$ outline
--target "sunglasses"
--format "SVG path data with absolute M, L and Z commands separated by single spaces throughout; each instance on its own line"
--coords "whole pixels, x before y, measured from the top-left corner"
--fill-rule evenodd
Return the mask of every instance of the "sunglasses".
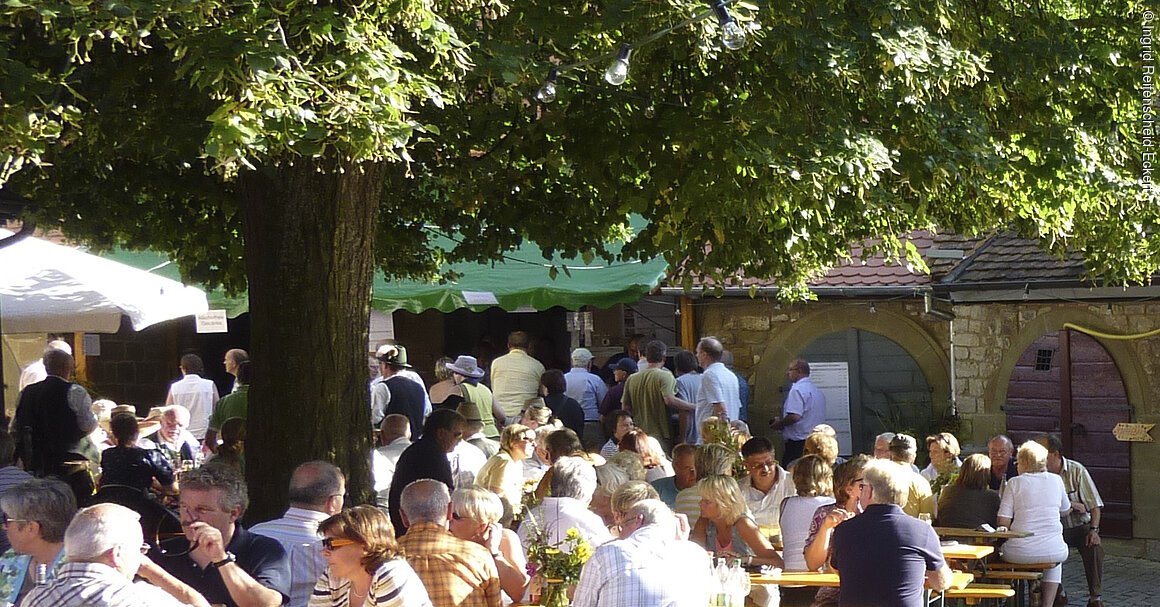
M 358 543 L 354 540 L 345 538 L 331 538 L 327 537 L 327 538 L 322 539 L 322 544 L 325 549 L 329 551 L 333 551 L 344 546 L 351 545 Z
M 29 519 L 21 519 L 11 518 L 5 513 L 0 513 L 0 526 L 6 526 L 11 523 L 18 522 L 33 522 Z

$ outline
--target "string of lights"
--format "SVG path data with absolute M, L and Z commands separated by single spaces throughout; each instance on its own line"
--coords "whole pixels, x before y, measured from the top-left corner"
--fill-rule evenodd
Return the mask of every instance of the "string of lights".
M 710 8 L 671 26 L 652 33 L 631 43 L 622 43 L 617 51 L 608 53 L 589 59 L 550 67 L 545 81 L 535 95 L 536 100 L 544 104 L 552 103 L 557 98 L 557 80 L 560 73 L 586 67 L 603 61 L 612 60 L 604 74 L 604 80 L 615 86 L 620 86 L 627 80 L 632 53 L 676 31 L 700 22 L 710 17 L 716 17 L 721 31 L 721 43 L 727 50 L 740 50 L 746 43 L 746 31 L 729 12 L 727 7 L 741 0 L 710 0 Z

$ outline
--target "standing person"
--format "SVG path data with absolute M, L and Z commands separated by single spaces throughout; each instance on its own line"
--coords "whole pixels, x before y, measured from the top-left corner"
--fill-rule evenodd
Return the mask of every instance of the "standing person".
M 571 352 L 572 367 L 565 375 L 566 386 L 565 395 L 580 403 L 584 416 L 584 427 L 581 436 L 584 447 L 589 450 L 597 450 L 603 438 L 600 422 L 599 404 L 606 394 L 607 388 L 602 379 L 590 371 L 593 355 L 587 348 L 577 348 Z
M 432 607 L 432 603 L 423 584 L 400 550 L 388 517 L 380 509 L 367 505 L 347 509 L 323 521 L 318 527 L 323 536 L 321 542 L 327 566 L 315 587 L 310 598 L 309 607 Z
M 805 360 L 796 359 L 787 366 L 786 375 L 792 385 L 784 404 L 782 417 L 770 422 L 770 427 L 775 431 L 781 431 L 785 441 L 785 450 L 783 461 L 791 462 L 802 456 L 805 440 L 816 425 L 826 422 L 826 408 L 825 397 L 810 379 L 810 366 Z
M 622 400 L 625 383 L 630 376 L 638 371 L 638 365 L 635 359 L 626 357 L 619 360 L 612 369 L 614 383 L 607 391 L 599 406 L 600 418 L 605 419 L 613 412 L 620 409 Z
M 502 590 L 497 567 L 490 551 L 478 543 L 458 538 L 449 531 L 449 522 L 453 513 L 450 494 L 445 484 L 429 479 L 421 479 L 408 484 L 402 492 L 402 513 L 408 526 L 408 533 L 398 542 L 408 561 L 422 581 L 435 604 L 462 607 L 500 607 Z
M 863 513 L 837 525 L 832 534 L 830 565 L 840 573 L 840 593 L 844 604 L 923 607 L 923 587 L 942 591 L 950 586 L 953 574 L 943 558 L 939 538 L 931 526 L 906 514 L 901 508 L 908 491 L 908 482 L 903 469 L 891 462 L 875 460 L 865 465 L 859 503 L 864 509 Z
M 991 461 L 991 473 L 989 485 L 990 488 L 1001 492 L 1003 488 L 1010 479 L 1016 477 L 1019 473 L 1015 457 L 1014 443 L 1005 435 L 1000 434 L 991 438 L 988 444 L 988 456 Z
M 234 378 L 230 393 L 236 392 L 239 386 L 238 373 L 239 366 L 243 363 L 249 363 L 249 356 L 246 350 L 238 348 L 234 348 L 227 351 L 224 356 L 223 362 L 226 372 Z
M 1062 562 L 1068 558 L 1069 551 L 1063 537 L 1062 515 L 1069 513 L 1072 507 L 1061 477 L 1047 472 L 1048 449 L 1037 442 L 1027 441 L 1019 447 L 1017 458 L 1018 476 L 1009 480 L 1003 489 L 997 519 L 998 524 L 1013 531 L 1028 533 L 1027 537 L 1009 539 L 1000 549 L 1000 556 L 1004 561 L 1016 563 L 1057 563 L 1054 567 L 1043 572 L 1041 605 L 1053 605 L 1062 579 Z
M 754 437 L 742 445 L 741 454 L 744 466 L 748 473 L 739 483 L 743 495 L 748 506 L 759 526 L 765 528 L 778 527 L 780 523 L 781 505 L 786 498 L 796 495 L 796 487 L 788 472 L 776 462 L 773 445 L 766 437 Z
M 371 425 L 378 428 L 385 416 L 394 413 L 402 414 L 408 418 L 413 436 L 420 436 L 425 417 L 431 413 L 430 402 L 425 388 L 421 381 L 417 383 L 409 377 L 402 375 L 402 371 L 410 369 L 405 348 L 395 345 L 379 347 L 378 354 L 380 377 L 371 383 Z
M 238 363 L 234 371 L 235 383 L 232 392 L 223 397 L 214 405 L 205 436 L 205 445 L 212 452 L 216 453 L 221 429 L 226 421 L 233 418 L 248 419 L 248 393 L 251 380 L 251 365 L 248 359 Z
M 458 412 L 447 409 L 440 409 L 433 412 L 425 422 L 423 435 L 404 450 L 398 460 L 389 491 L 388 506 L 392 525 L 397 536 L 405 535 L 407 529 L 399 510 L 402 490 L 411 482 L 421 479 L 435 479 L 447 485 L 449 491 L 454 488 L 454 479 L 447 455 L 452 452 L 464 435 L 465 420 Z
M 678 392 L 677 380 L 664 365 L 668 347 L 661 340 L 651 340 L 645 348 L 646 365 L 626 380 L 622 402 L 623 408 L 633 414 L 634 423 L 658 441 L 667 454 L 677 443 L 684 442 L 682 434 L 680 440 L 675 440 L 669 413 L 670 408 L 680 411 L 694 411 L 695 405 L 688 401 L 677 396 Z
M 385 417 L 381 426 L 379 436 L 380 446 L 371 452 L 371 468 L 376 496 L 376 504 L 381 507 L 387 507 L 389 502 L 389 491 L 398 461 L 403 452 L 411 445 L 411 437 L 409 421 L 406 417 L 398 414 L 392 414 Z
M 74 370 L 73 356 L 61 350 L 50 349 L 43 355 L 43 362 L 48 375 L 44 380 L 26 387 L 21 393 L 15 414 L 16 452 L 27 470 L 37 477 L 56 476 L 68 482 L 80 502 L 92 495 L 94 487 L 88 464 L 98 462 L 99 454 L 87 436 L 97 427 L 97 420 L 91 409 L 91 398 L 85 389 L 69 380 Z
M 676 521 L 671 511 L 659 500 L 645 499 L 631 506 L 624 515 L 621 527 L 622 540 L 610 542 L 597 548 L 582 571 L 573 602 L 574 607 L 601 607 L 606 605 L 652 607 L 702 607 L 709 604 L 710 564 L 707 553 L 695 544 L 675 537 L 673 531 Z
M 697 443 L 701 443 L 700 428 L 703 422 L 712 415 L 729 420 L 737 420 L 740 413 L 740 403 L 737 377 L 725 367 L 721 360 L 724 350 L 720 341 L 714 337 L 705 337 L 700 340 L 696 349 L 697 360 L 703 369 L 702 376 L 698 393 L 694 427 L 692 431 L 697 438 Z
M 326 561 L 321 552 L 322 548 L 319 523 L 342 511 L 344 504 L 345 478 L 341 470 L 332 464 L 321 461 L 311 461 L 299 465 L 292 473 L 288 494 L 289 508 L 281 518 L 257 524 L 249 529 L 253 533 L 274 539 L 280 543 L 286 552 L 290 571 L 290 607 L 306 607 L 317 582 L 326 568 Z
M 237 471 L 225 466 L 210 464 L 183 474 L 179 510 L 184 536 L 163 541 L 150 553 L 157 564 L 204 596 L 212 604 L 221 604 L 230 607 L 276 607 L 286 603 L 290 590 L 289 560 L 279 541 L 252 533 L 237 524 L 249 503 L 247 486 Z
M 702 378 L 695 353 L 683 350 L 674 355 L 674 366 L 676 371 L 677 397 L 691 403 L 696 403 Z M 698 443 L 698 429 L 694 420 L 696 410 L 687 411 L 678 410 L 678 434 L 680 440 L 694 444 Z
M 567 428 L 572 430 L 578 437 L 583 435 L 585 423 L 585 415 L 580 403 L 565 393 L 567 386 L 564 373 L 556 369 L 551 369 L 543 373 L 541 380 L 544 394 L 542 399 L 556 418 Z
M 1078 550 L 1081 556 L 1088 585 L 1088 607 L 1103 607 L 1101 595 L 1104 554 L 1100 533 L 1101 516 L 1104 505 L 1092 477 L 1083 465 L 1062 455 L 1063 444 L 1057 435 L 1043 435 L 1034 440 L 1048 449 L 1046 465 L 1048 471 L 1061 477 L 1070 505 L 1070 510 L 1062 516 L 1063 536 L 1067 545 Z M 1061 587 L 1061 595 L 1066 596 Z
M 490 368 L 493 393 L 507 419 L 502 420 L 497 418 L 496 422 L 504 424 L 516 421 L 525 402 L 538 396 L 541 377 L 545 371 L 544 364 L 527 354 L 530 342 L 527 332 L 521 331 L 514 331 L 509 334 L 507 343 L 508 353 L 495 359 Z
M 459 356 L 454 362 L 445 364 L 446 369 L 453 373 L 454 380 L 460 391 L 465 401 L 473 403 L 478 409 L 478 416 L 483 425 L 482 431 L 484 437 L 491 439 L 498 439 L 500 434 L 496 421 L 496 415 L 506 415 L 503 410 L 498 404 L 491 390 L 479 381 L 486 373 L 478 364 L 474 356 Z
M 208 428 L 209 418 L 219 398 L 219 393 L 214 382 L 201 376 L 204 371 L 203 361 L 198 355 L 190 353 L 180 357 L 180 368 L 183 378 L 171 384 L 165 404 L 170 405 L 176 404 L 184 407 L 190 412 L 191 418 L 188 429 L 197 440 L 203 441 Z
M 19 380 L 19 390 L 22 391 L 28 386 L 42 381 L 47 378 L 48 373 L 45 367 L 42 355 L 22 370 Z M 57 350 L 65 352 L 71 356 L 74 353 L 71 347 L 66 341 L 55 339 L 48 342 L 46 346 L 45 353 L 50 350 Z
M 750 391 L 750 387 L 747 378 L 734 368 L 734 357 L 731 351 L 725 349 L 722 354 L 721 362 L 736 376 L 738 383 L 738 389 L 740 408 L 738 419 L 742 421 L 748 421 L 748 410 Z
M 444 406 L 455 409 L 464 398 L 452 371 L 446 366 L 450 363 L 454 362 L 452 358 L 444 356 L 437 359 L 433 368 L 436 383 L 432 384 L 428 390 L 428 395 L 433 407 Z

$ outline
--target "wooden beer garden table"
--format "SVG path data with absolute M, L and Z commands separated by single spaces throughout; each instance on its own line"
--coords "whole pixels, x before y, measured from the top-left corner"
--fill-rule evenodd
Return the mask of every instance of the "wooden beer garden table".
M 755 573 L 750 575 L 751 583 L 757 585 L 780 585 L 826 587 L 840 587 L 839 572 L 781 572 L 767 574 Z M 973 573 L 957 572 L 952 572 L 951 589 L 964 589 L 974 578 Z
M 1030 537 L 1034 535 L 1034 533 L 1013 531 L 994 531 L 990 532 L 977 529 L 948 527 L 934 527 L 934 529 L 941 538 L 961 538 L 975 540 L 984 540 L 994 542 L 999 540 Z
M 995 552 L 995 547 L 988 545 L 952 544 L 954 545 L 943 545 L 941 548 L 944 558 L 958 560 L 982 560 L 991 555 Z

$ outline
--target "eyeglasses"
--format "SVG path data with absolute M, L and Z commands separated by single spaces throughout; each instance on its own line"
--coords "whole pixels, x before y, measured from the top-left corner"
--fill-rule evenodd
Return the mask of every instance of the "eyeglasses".
M 11 518 L 5 513 L 0 513 L 0 526 L 6 526 L 11 523 L 18 522 L 33 522 L 29 519 L 19 519 Z
M 776 466 L 776 462 L 772 460 L 769 460 L 761 462 L 753 463 L 746 462 L 743 464 L 746 469 L 750 471 L 754 471 L 762 469 L 771 469 Z
M 322 540 L 322 544 L 325 549 L 329 551 L 333 551 L 342 547 L 358 543 L 357 541 L 345 538 L 331 538 L 327 537 Z
M 534 435 L 532 436 L 525 436 L 520 438 L 519 440 L 534 443 L 536 440 Z
M 142 555 L 147 554 L 152 548 L 151 544 L 146 543 L 142 543 L 139 548 Z

